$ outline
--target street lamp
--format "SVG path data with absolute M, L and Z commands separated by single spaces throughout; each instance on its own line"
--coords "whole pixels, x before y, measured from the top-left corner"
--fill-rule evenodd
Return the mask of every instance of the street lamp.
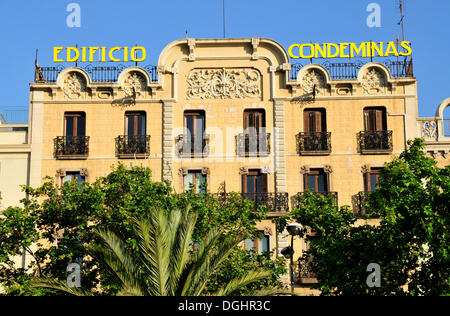
M 293 246 L 294 236 L 302 236 L 303 234 L 304 229 L 302 225 L 298 223 L 290 223 L 286 228 L 286 229 L 291 236 L 291 245 L 282 249 L 281 254 L 286 257 L 284 258 L 290 259 L 290 272 L 291 290 L 292 296 L 294 293 L 294 285 L 293 264 L 293 257 L 294 251 Z

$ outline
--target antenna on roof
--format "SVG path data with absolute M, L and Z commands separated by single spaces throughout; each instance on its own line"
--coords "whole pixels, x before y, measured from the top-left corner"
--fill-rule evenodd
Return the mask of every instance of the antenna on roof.
M 223 1 L 223 37 L 226 38 L 226 24 L 225 20 L 226 22 L 225 18 L 226 14 L 225 16 L 225 0 L 221 0 Z
M 396 24 L 401 25 L 402 33 L 402 41 L 406 40 L 405 39 L 404 24 L 405 17 L 404 12 L 405 11 L 404 9 L 405 3 L 404 5 L 404 0 L 397 0 L 401 18 L 399 22 Z

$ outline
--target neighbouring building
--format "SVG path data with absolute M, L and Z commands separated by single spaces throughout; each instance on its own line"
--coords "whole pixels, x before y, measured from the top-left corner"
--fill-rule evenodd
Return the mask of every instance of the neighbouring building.
M 413 76 L 411 59 L 364 63 L 352 61 L 302 65 L 292 64 L 285 49 L 277 41 L 261 38 L 238 39 L 187 39 L 175 41 L 166 46 L 160 54 L 157 66 L 124 66 L 43 67 L 30 87 L 31 171 L 29 181 L 31 186 L 39 186 L 45 176 L 54 177 L 58 184 L 74 180 L 91 181 L 110 172 L 112 164 L 138 165 L 151 168 L 154 181 L 170 180 L 177 191 L 181 192 L 190 185 L 200 192 L 200 183 L 207 182 L 210 192 L 242 192 L 245 197 L 269 206 L 271 218 L 285 214 L 292 207 L 293 197 L 309 188 L 318 194 L 333 194 L 338 205 L 352 205 L 356 213 L 364 213 L 363 203 L 366 193 L 376 188 L 382 166 L 405 149 L 406 141 L 426 132 L 429 149 L 440 160 L 440 165 L 448 165 L 449 139 L 444 134 L 443 108 L 434 119 L 418 119 L 417 79 Z M 277 232 L 274 223 L 269 219 L 259 223 L 260 238 L 246 241 L 244 246 L 260 251 L 270 250 L 279 252 L 289 244 L 287 232 Z M 305 268 L 295 274 L 299 284 L 314 282 L 314 278 Z M 302 241 L 296 240 L 296 257 L 308 246 Z

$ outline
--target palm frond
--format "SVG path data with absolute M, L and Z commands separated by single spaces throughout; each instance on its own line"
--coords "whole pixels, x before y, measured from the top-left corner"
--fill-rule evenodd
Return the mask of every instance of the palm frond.
M 56 279 L 50 278 L 38 278 L 40 279 L 33 280 L 31 283 L 31 287 L 34 288 L 41 288 L 54 290 L 59 291 L 75 296 L 91 296 L 95 295 L 90 291 L 87 291 L 81 288 L 71 287 L 68 286 L 67 283 Z
M 240 278 L 236 278 L 232 280 L 224 287 L 218 290 L 214 295 L 217 296 L 227 296 L 232 294 L 238 290 L 245 286 L 263 279 L 271 275 L 272 273 L 266 270 L 258 270 L 254 271 L 250 271 Z
M 136 265 L 136 263 L 130 255 L 123 241 L 115 233 L 111 231 L 97 230 L 96 233 L 100 238 L 102 243 L 102 247 L 89 247 L 87 250 L 89 254 L 95 258 L 110 271 L 113 276 L 122 284 L 123 289 L 129 289 L 135 292 L 137 289 L 141 289 L 141 295 L 145 295 L 142 290 L 143 284 L 142 277 Z

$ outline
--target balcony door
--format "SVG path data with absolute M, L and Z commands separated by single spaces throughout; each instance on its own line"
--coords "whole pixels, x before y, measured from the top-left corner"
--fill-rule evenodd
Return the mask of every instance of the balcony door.
M 386 131 L 387 129 L 386 118 L 386 110 L 383 108 L 365 108 L 364 111 L 364 123 L 365 131 L 368 132 Z
M 304 123 L 303 146 L 303 150 L 308 152 L 329 151 L 328 138 L 326 123 L 326 113 L 325 109 L 306 109 L 304 112 Z
M 86 120 L 85 113 L 65 113 L 64 120 L 65 124 L 64 131 L 64 136 L 68 138 L 79 137 L 83 137 L 85 136 L 86 128 Z
M 183 145 L 185 153 L 196 154 L 203 154 L 203 147 L 205 127 L 205 115 L 203 111 L 188 111 L 184 113 L 184 123 L 185 131 L 184 140 L 185 140 Z
M 309 109 L 304 111 L 304 132 L 310 134 L 326 132 L 327 131 L 326 126 L 326 113 L 324 109 Z
M 143 112 L 127 112 L 125 116 L 125 133 L 126 135 L 131 137 L 136 136 L 142 136 L 146 135 L 146 114 Z
M 267 152 L 267 142 L 266 125 L 265 110 L 244 110 L 244 120 L 243 125 L 245 137 L 245 152 L 250 153 L 263 153 Z

